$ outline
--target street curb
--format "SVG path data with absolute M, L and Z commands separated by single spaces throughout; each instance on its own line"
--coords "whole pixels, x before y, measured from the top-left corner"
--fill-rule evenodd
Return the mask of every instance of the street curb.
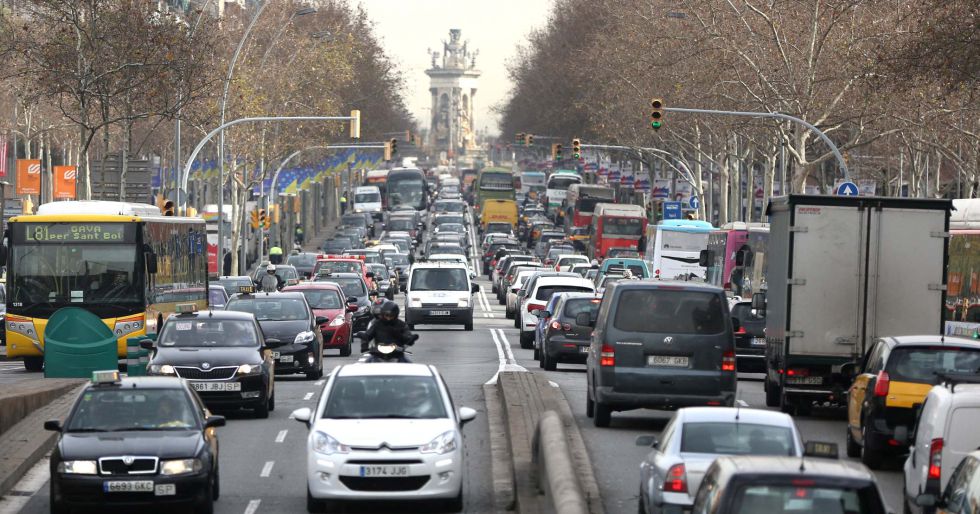
M 0 435 L 4 434 L 21 420 L 27 417 L 34 411 L 48 404 L 55 399 L 78 387 L 84 381 L 72 379 L 42 379 L 38 380 L 26 380 L 7 385 L 0 392 Z M 4 450 L 0 446 L 0 456 Z
M 604 509 L 601 499 L 600 490 L 586 446 L 567 399 L 560 387 L 556 387 L 557 392 L 560 396 L 559 409 L 559 415 L 564 429 L 573 466 L 578 472 L 578 479 L 582 492 L 585 496 L 588 503 L 589 513 L 604 514 Z
M 545 501 L 546 512 L 555 512 L 559 514 L 586 514 L 590 511 L 587 498 L 579 484 L 564 425 L 558 413 L 550 409 L 542 415 L 538 424 L 534 439 L 534 471 L 532 479 L 540 492 L 551 501 Z
M 49 419 L 65 419 L 76 398 L 85 386 L 79 385 L 70 390 L 29 414 L 0 436 L 0 496 L 6 495 L 35 464 L 53 448 L 57 440 L 58 433 L 42 430 L 43 422 Z
M 501 397 L 496 385 L 483 385 L 490 438 L 492 480 L 493 484 L 494 506 L 495 510 L 498 514 L 515 510 L 515 488 L 511 452 Z

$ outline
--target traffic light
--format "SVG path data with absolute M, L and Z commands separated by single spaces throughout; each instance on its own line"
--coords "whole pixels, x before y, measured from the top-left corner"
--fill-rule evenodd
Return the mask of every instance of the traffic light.
M 519 144 L 523 144 L 525 141 L 525 133 L 517 133 L 515 136 L 515 143 L 519 145 Z
M 361 114 L 359 110 L 352 110 L 350 116 L 351 116 L 350 125 L 350 135 L 351 139 L 356 140 L 360 139 L 360 128 Z
M 256 210 L 252 210 L 250 213 L 251 220 L 250 221 L 250 225 L 254 231 L 259 228 L 260 221 L 259 220 L 259 212 Z
M 580 139 L 576 138 L 572 140 L 572 148 L 573 158 L 577 160 L 581 158 L 581 143 Z
M 664 112 L 664 104 L 662 99 L 654 98 L 651 101 L 650 127 L 656 130 L 660 129 L 663 125 Z
M 405 137 L 404 141 L 407 143 L 411 143 L 412 139 L 411 131 L 410 130 L 406 130 L 405 133 Z
M 563 144 L 552 144 L 552 160 L 560 160 L 563 158 L 562 154 L 563 148 Z
M 524 141 L 526 146 L 530 146 L 533 145 L 533 138 L 534 138 L 533 134 L 526 134 L 525 137 Z
M 390 143 L 391 153 L 393 157 L 398 152 L 397 143 L 397 139 L 393 138 L 390 141 Z
M 267 214 L 266 209 L 259 209 L 258 214 L 258 224 L 259 228 L 268 228 L 269 220 Z
M 163 216 L 175 216 L 175 204 L 172 200 L 166 199 L 163 204 Z

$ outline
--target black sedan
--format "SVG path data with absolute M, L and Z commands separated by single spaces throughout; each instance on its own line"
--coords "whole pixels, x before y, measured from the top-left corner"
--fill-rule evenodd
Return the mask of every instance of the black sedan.
M 256 417 L 266 418 L 275 407 L 274 380 L 274 365 L 271 352 L 265 350 L 263 332 L 252 314 L 230 311 L 210 311 L 179 314 L 169 317 L 161 329 L 156 341 L 155 350 L 147 370 L 149 375 L 174 376 L 189 380 L 192 387 L 210 408 L 248 408 L 254 410 Z
M 343 289 L 348 304 L 357 304 L 357 310 L 353 311 L 352 318 L 352 329 L 354 333 L 366 330 L 371 319 L 370 310 L 370 300 L 368 297 L 368 287 L 361 274 L 353 273 L 332 273 L 328 275 L 318 275 L 315 280 L 317 282 L 330 282 L 335 283 Z
M 760 373 L 766 371 L 765 359 L 766 341 L 765 334 L 766 320 L 764 312 L 751 309 L 751 302 L 740 302 L 731 307 L 731 316 L 739 320 L 739 326 L 735 333 L 735 348 L 737 371 L 742 372 L 755 372 Z
M 305 373 L 308 379 L 315 380 L 323 376 L 323 340 L 319 326 L 329 321 L 325 318 L 314 315 L 304 295 L 300 292 L 280 292 L 273 293 L 237 294 L 230 299 L 226 309 L 230 311 L 239 311 L 253 314 L 260 325 L 265 338 L 265 346 L 270 350 L 275 361 L 275 374 Z
M 118 371 L 95 372 L 92 383 L 80 394 L 63 425 L 57 419 L 45 422 L 44 429 L 60 432 L 60 436 L 50 458 L 50 512 L 56 513 L 68 512 L 76 507 L 102 509 L 108 506 L 124 507 L 131 511 L 139 506 L 161 507 L 176 512 L 210 513 L 219 494 L 218 441 L 214 428 L 225 425 L 225 417 L 210 415 L 186 381 L 175 378 L 155 377 L 120 378 Z

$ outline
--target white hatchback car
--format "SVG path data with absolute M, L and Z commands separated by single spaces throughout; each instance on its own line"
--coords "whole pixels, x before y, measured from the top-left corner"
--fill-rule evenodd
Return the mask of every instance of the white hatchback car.
M 544 309 L 555 293 L 568 292 L 595 292 L 595 285 L 590 281 L 577 275 L 572 275 L 567 273 L 561 274 L 553 271 L 554 275 L 546 274 L 529 278 L 533 283 L 527 283 L 524 288 L 528 293 L 515 313 L 515 318 L 520 320 L 519 326 L 520 332 L 519 340 L 522 349 L 533 349 L 534 333 L 539 318 L 532 312 L 540 309 Z
M 445 508 L 457 513 L 463 508 L 463 447 L 462 426 L 476 417 L 476 410 L 464 407 L 456 411 L 445 382 L 434 367 L 421 364 L 389 363 L 341 365 L 331 374 L 315 409 L 303 408 L 294 410 L 291 417 L 309 426 L 307 469 L 308 492 L 307 507 L 309 512 L 323 512 L 330 502 L 368 500 L 445 500 Z

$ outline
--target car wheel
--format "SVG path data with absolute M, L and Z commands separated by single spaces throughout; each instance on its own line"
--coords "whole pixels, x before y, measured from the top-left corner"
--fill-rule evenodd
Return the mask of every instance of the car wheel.
M 206 489 L 203 493 L 205 498 L 195 503 L 194 510 L 194 514 L 213 514 L 214 510 L 213 483 L 209 482 Z
M 254 417 L 258 419 L 265 419 L 269 417 L 270 405 L 274 408 L 274 393 L 268 400 L 257 405 L 254 409 Z
M 853 438 L 852 431 L 851 427 L 847 426 L 845 427 L 846 433 L 846 453 L 847 457 L 853 458 L 857 458 L 861 456 L 861 447 L 859 443 Z
M 212 500 L 218 500 L 220 496 L 220 474 L 218 466 L 216 464 L 214 472 L 212 490 Z
M 315 498 L 312 496 L 308 487 L 307 496 L 307 512 L 312 513 L 318 513 L 326 511 L 326 502 Z
M 595 402 L 594 409 L 594 415 L 593 420 L 594 426 L 602 428 L 610 426 L 612 410 L 611 407 L 600 402 Z
M 862 442 L 863 446 L 861 456 L 862 463 L 872 470 L 880 469 L 882 464 L 882 452 L 875 440 L 875 437 L 868 430 L 868 419 L 865 419 L 862 428 Z
M 323 373 L 322 368 L 322 364 L 319 369 L 309 372 L 306 373 L 306 376 L 307 380 L 317 380 L 321 377 Z
M 514 328 L 520 329 L 520 317 L 515 311 L 514 318 Z
M 472 318 L 470 321 L 464 324 L 464 330 L 467 331 L 472 331 L 473 329 L 473 323 Z
M 408 329 L 411 330 L 415 330 L 415 324 L 407 324 Z
M 510 310 L 505 310 L 505 318 L 509 319 L 513 319 L 515 316 L 514 317 L 514 312 Z
M 767 379 L 766 378 L 765 387 L 765 393 L 766 403 L 767 407 L 778 407 L 780 404 L 780 391 L 778 387 Z
M 348 342 L 344 346 L 340 348 L 340 356 L 345 357 L 350 356 L 352 352 L 352 340 L 348 340 Z
M 542 348 L 541 352 L 541 359 L 543 363 L 543 368 L 547 371 L 555 371 L 557 368 L 557 357 L 552 358 L 544 348 Z
M 70 514 L 71 508 L 66 505 L 62 502 L 54 501 L 55 493 L 55 488 L 54 484 L 49 482 L 50 483 L 49 488 L 50 499 L 49 504 L 49 510 L 50 514 Z
M 538 348 L 534 348 L 533 353 L 533 359 L 537 361 L 541 362 L 540 352 Z
M 43 357 L 24 357 L 24 366 L 27 371 L 32 372 L 39 372 L 43 370 L 44 361 Z
M 532 349 L 533 347 L 534 333 L 527 333 L 521 332 L 519 340 L 520 342 L 520 347 L 523 349 Z

